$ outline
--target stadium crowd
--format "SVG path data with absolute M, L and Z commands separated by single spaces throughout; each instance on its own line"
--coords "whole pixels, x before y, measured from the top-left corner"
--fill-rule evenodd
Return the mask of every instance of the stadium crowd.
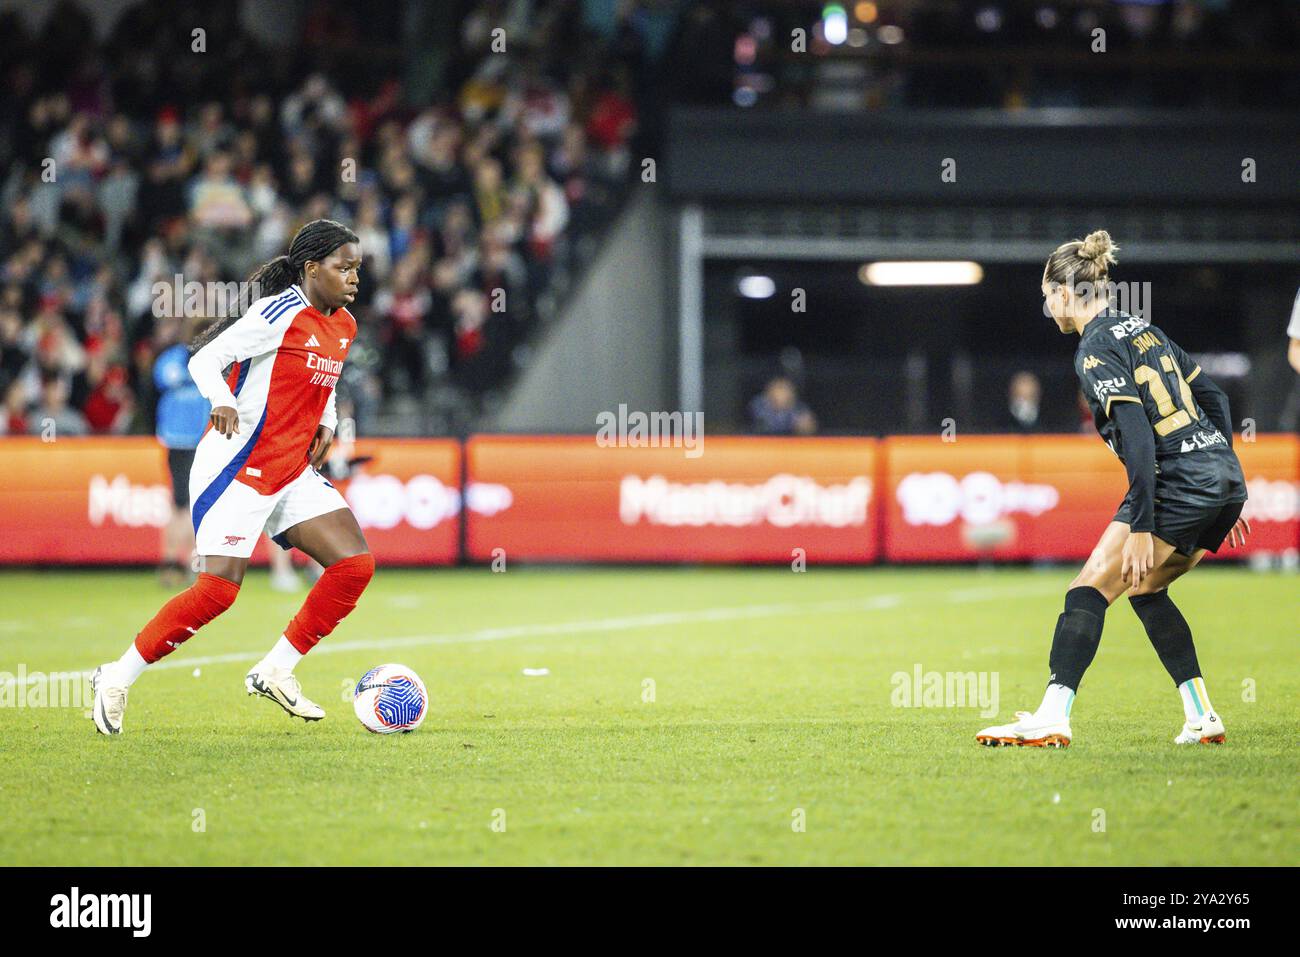
M 397 57 L 366 56 L 364 68 L 328 66 L 352 61 L 348 44 L 365 42 L 364 23 L 320 36 L 321 18 L 309 19 L 300 51 L 273 55 L 218 12 L 207 11 L 209 53 L 186 58 L 190 35 L 176 31 L 175 4 L 148 0 L 128 9 L 99 47 L 85 42 L 94 27 L 78 4 L 64 0 L 34 36 L 14 14 L 0 14 L 0 51 L 7 94 L 0 115 L 0 154 L 8 171 L 0 197 L 0 434 L 36 433 L 53 425 L 60 435 L 153 431 L 155 357 L 217 316 L 176 314 L 174 282 L 222 283 L 244 279 L 257 265 L 283 252 L 298 225 L 321 216 L 345 221 L 361 236 L 365 255 L 358 338 L 340 384 L 341 405 L 365 431 L 436 431 L 472 415 L 509 374 L 534 328 L 574 266 L 578 238 L 592 234 L 616 207 L 627 172 L 638 110 L 632 91 L 640 49 L 634 22 L 621 23 L 612 38 L 586 37 L 574 3 L 528 3 L 528 28 L 503 53 L 492 49 L 492 27 L 506 17 L 505 3 L 483 0 L 461 18 L 446 61 L 445 94 L 416 109 L 404 102 Z M 436 406 L 444 396 L 451 417 L 432 423 L 423 411 Z M 365 19 L 340 5 L 323 4 L 336 15 Z M 331 42 L 343 45 L 333 57 L 317 54 Z
M 1277 60 L 1300 33 L 1293 5 L 1179 2 L 1160 6 L 1090 4 L 842 4 L 844 42 L 828 44 L 823 10 L 798 4 L 710 5 L 647 0 L 600 4 L 573 0 L 457 0 L 449 31 L 431 37 L 440 54 L 425 91 L 413 90 L 410 45 L 400 46 L 402 4 L 379 0 L 362 10 L 338 0 L 311 3 L 295 49 L 267 48 L 241 28 L 234 4 L 146 0 L 127 7 L 99 43 L 84 0 L 59 0 L 35 31 L 11 8 L 0 13 L 0 161 L 0 434 L 150 433 L 155 428 L 157 356 L 215 317 L 162 307 L 157 285 L 183 282 L 231 283 L 282 251 L 299 224 L 321 216 L 345 221 L 360 234 L 366 258 L 356 312 L 361 328 L 339 387 L 341 406 L 364 433 L 438 433 L 469 427 L 516 369 L 617 205 L 667 102 L 859 109 L 926 106 L 1084 106 L 1119 83 L 1134 106 L 1224 106 L 1259 98 L 1251 85 L 1179 81 L 1181 64 L 1204 55 L 1262 57 L 1254 76 L 1281 103 L 1300 102 L 1295 76 L 1277 83 Z M 1144 50 L 1148 72 L 1115 71 L 1105 84 L 1070 60 L 1059 69 L 1009 68 L 1028 49 L 1046 57 L 1101 25 L 1116 50 Z M 816 64 L 860 56 L 868 70 L 847 74 L 850 97 Z M 783 38 L 795 27 L 812 25 L 812 63 L 786 52 Z M 190 56 L 189 22 L 207 23 L 207 51 Z M 961 71 L 990 44 L 1001 52 L 978 76 Z M 497 24 L 511 35 L 504 52 L 492 49 Z M 598 7 L 609 12 L 599 29 L 590 20 Z

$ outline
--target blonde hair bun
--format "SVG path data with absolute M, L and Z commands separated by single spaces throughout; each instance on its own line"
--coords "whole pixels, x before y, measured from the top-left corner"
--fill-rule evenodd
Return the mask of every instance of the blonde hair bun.
M 1105 266 L 1117 263 L 1114 253 L 1118 249 L 1107 230 L 1097 230 L 1088 234 L 1084 240 L 1080 243 L 1077 254 L 1081 259 L 1090 261 L 1095 263 L 1104 270 Z

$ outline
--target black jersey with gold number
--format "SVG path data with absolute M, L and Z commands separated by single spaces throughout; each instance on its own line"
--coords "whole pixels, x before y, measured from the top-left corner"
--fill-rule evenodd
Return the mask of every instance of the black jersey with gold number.
M 1083 330 L 1075 357 L 1075 368 L 1099 433 L 1121 460 L 1125 459 L 1122 438 L 1110 415 L 1115 403 L 1134 402 L 1142 406 L 1154 432 L 1156 449 L 1157 497 L 1188 505 L 1212 505 L 1245 500 L 1246 492 L 1240 465 L 1230 443 L 1195 401 L 1190 383 L 1201 373 L 1200 367 L 1157 326 L 1122 312 L 1107 310 L 1097 315 Z

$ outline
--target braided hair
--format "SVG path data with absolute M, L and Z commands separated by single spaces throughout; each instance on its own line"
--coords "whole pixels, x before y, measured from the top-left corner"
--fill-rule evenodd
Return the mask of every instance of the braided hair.
M 255 290 L 257 297 L 276 296 L 301 279 L 305 265 L 309 261 L 320 262 L 343 244 L 359 242 L 359 237 L 345 225 L 329 219 L 316 219 L 300 228 L 291 241 L 288 254 L 279 256 L 260 266 L 249 276 L 237 307 L 231 315 L 210 324 L 190 345 L 191 354 L 201 349 L 239 318 L 252 305 Z

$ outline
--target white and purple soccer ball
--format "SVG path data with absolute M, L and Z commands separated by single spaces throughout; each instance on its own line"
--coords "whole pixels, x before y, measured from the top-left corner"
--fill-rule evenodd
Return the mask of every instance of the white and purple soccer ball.
M 428 697 L 424 684 L 414 671 L 402 665 L 388 664 L 379 666 L 369 671 L 359 681 L 354 692 L 354 710 L 359 721 L 371 732 L 381 734 L 413 731 L 421 724 L 427 711 Z

